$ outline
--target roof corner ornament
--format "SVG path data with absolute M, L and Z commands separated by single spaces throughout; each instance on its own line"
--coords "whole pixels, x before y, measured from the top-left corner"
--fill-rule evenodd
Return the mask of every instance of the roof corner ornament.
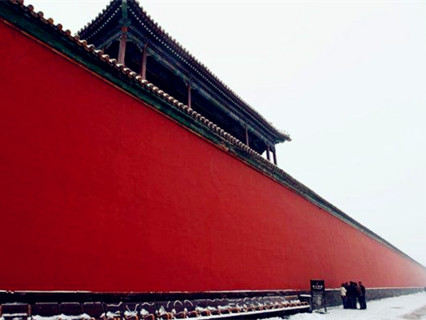
M 128 9 L 127 0 L 122 0 L 121 7 L 121 18 L 119 21 L 120 25 L 128 27 L 129 25 L 130 27 L 130 21 L 131 23 L 128 13 Z
M 127 20 L 128 18 L 128 11 L 127 0 L 122 0 L 121 7 L 122 19 Z

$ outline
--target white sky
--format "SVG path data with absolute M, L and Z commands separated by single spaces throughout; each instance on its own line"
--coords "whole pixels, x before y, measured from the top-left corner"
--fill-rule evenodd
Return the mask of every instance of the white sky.
M 294 141 L 278 146 L 278 161 L 280 167 L 329 201 L 424 265 L 426 265 L 426 131 L 424 123 L 426 119 L 426 1 L 305 1 L 253 0 L 249 1 L 229 0 L 140 0 L 141 4 L 154 20 L 245 100 L 278 128 L 289 132 Z M 109 0 L 26 0 L 38 9 L 75 32 L 92 19 L 108 4 Z

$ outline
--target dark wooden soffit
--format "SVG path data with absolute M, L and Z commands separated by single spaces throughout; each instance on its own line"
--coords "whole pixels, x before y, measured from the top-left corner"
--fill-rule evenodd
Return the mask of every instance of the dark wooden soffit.
M 273 136 L 276 143 L 287 141 L 291 141 L 290 136 L 286 133 L 280 131 L 274 127 L 261 115 L 251 107 L 233 91 L 227 86 L 205 66 L 194 57 L 154 21 L 139 4 L 137 0 L 112 0 L 108 6 L 94 19 L 78 32 L 79 37 L 87 40 L 91 43 L 91 37 L 94 36 L 104 28 L 113 16 L 121 13 L 121 8 L 123 4 L 125 11 L 130 11 L 136 15 L 136 19 L 144 26 L 155 40 L 178 61 L 185 65 L 195 74 L 201 78 L 216 90 L 225 96 L 239 108 L 247 114 Z M 128 14 L 129 18 L 132 15 Z
M 62 24 L 54 24 L 53 19 L 46 19 L 42 12 L 35 12 L 32 5 L 25 6 L 22 0 L 2 0 L 0 4 L 0 20 L 20 30 L 25 34 L 30 36 L 45 44 L 49 48 L 65 56 L 141 101 L 209 141 L 228 153 L 240 159 L 245 163 L 279 183 L 327 212 L 343 221 L 413 262 L 426 269 L 424 266 L 363 225 L 352 218 L 278 167 L 267 160 L 240 141 L 207 119 L 147 81 L 142 79 L 134 72 L 117 63 L 116 59 L 111 59 L 100 50 L 96 50 L 93 45 L 88 45 L 86 41 L 82 40 L 77 36 L 73 36 L 69 30 L 63 30 Z

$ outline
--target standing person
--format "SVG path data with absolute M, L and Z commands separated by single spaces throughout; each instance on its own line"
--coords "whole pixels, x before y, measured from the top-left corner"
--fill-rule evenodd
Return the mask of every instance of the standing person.
M 346 305 L 347 309 L 352 309 L 352 294 L 353 296 L 352 284 L 351 282 L 347 282 L 346 285 L 347 292 L 346 295 Z
M 360 289 L 360 294 L 358 298 L 360 305 L 360 309 L 367 309 L 366 300 L 366 291 L 365 287 L 362 283 L 361 281 L 357 283 Z
M 343 305 L 343 308 L 346 309 L 347 309 L 347 297 L 346 295 L 347 291 L 345 287 L 345 285 L 343 282 L 341 285 L 340 292 Z
M 355 282 L 354 285 L 355 285 L 356 293 L 356 298 L 355 302 L 356 306 L 355 308 L 359 307 L 357 306 L 358 302 L 359 304 L 360 309 L 362 309 L 361 302 L 362 290 L 358 281 L 358 283 Z
M 356 309 L 356 298 L 357 294 L 356 287 L 356 283 L 355 283 L 351 281 L 350 282 L 347 292 L 347 296 L 348 302 L 347 300 L 348 308 L 351 309 Z

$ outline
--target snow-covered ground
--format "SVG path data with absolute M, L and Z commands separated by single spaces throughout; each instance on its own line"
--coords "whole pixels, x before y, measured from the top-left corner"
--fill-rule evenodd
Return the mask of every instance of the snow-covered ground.
M 355 310 L 343 309 L 340 305 L 340 307 L 327 308 L 327 313 L 323 314 L 315 312 L 311 314 L 299 314 L 291 316 L 285 319 L 294 320 L 339 320 L 341 319 L 348 320 L 413 320 L 426 319 L 426 292 L 415 294 L 367 302 L 367 310 Z

